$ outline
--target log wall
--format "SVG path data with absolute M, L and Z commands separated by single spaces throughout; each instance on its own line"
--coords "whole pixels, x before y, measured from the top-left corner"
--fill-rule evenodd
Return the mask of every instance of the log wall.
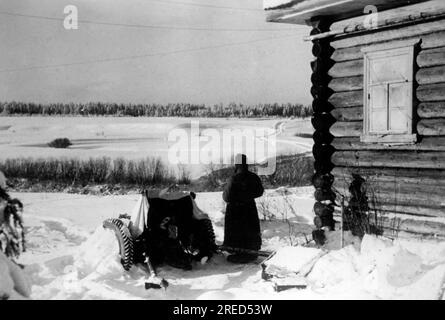
M 359 174 L 365 178 L 373 199 L 372 208 L 378 210 L 384 215 L 396 215 L 406 222 L 400 230 L 407 234 L 429 235 L 445 237 L 445 224 L 441 222 L 445 215 L 445 18 L 434 21 L 412 23 L 404 27 L 390 28 L 346 36 L 337 36 L 331 39 L 331 45 L 335 50 L 330 58 L 335 62 L 328 72 L 331 79 L 328 86 L 332 92 L 328 100 L 334 109 L 329 113 L 336 119 L 329 132 L 334 136 L 332 143 L 335 151 L 331 158 L 335 167 L 332 172 L 335 178 L 333 187 L 340 193 L 347 195 L 352 173 Z M 363 132 L 363 84 L 364 62 L 362 49 L 371 46 L 385 48 L 388 44 L 401 43 L 412 39 L 421 39 L 415 59 L 415 92 L 413 128 L 418 137 L 418 143 L 409 145 L 398 145 L 370 144 L 360 142 L 360 136 Z M 386 228 L 391 229 L 389 222 L 386 222 Z

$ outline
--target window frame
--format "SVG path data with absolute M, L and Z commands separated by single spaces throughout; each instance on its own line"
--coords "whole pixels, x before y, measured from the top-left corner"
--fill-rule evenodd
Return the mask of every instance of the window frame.
M 415 46 L 420 43 L 420 39 L 411 39 L 411 40 L 389 44 L 378 45 L 366 47 L 361 50 L 364 55 L 364 62 L 363 119 L 363 133 L 360 137 L 361 142 L 368 143 L 409 144 L 413 144 L 417 142 L 417 135 L 413 133 L 413 117 L 414 95 L 414 80 Z M 379 133 L 373 133 L 370 129 L 371 125 L 370 108 L 370 100 L 369 96 L 371 87 L 379 85 L 388 85 L 388 89 L 391 84 L 399 84 L 402 83 L 410 83 L 408 97 L 409 105 L 405 107 L 406 116 L 408 120 L 406 133 L 400 133 L 388 131 Z M 407 56 L 408 60 L 407 64 L 409 68 L 407 81 L 388 81 L 377 84 L 371 84 L 371 70 L 370 66 L 372 61 L 379 58 L 400 56 L 402 55 Z M 387 106 L 387 112 L 390 112 L 388 104 Z M 389 90 L 387 93 L 389 100 Z M 390 124 L 388 119 L 387 125 Z M 389 118 L 389 114 L 386 116 Z

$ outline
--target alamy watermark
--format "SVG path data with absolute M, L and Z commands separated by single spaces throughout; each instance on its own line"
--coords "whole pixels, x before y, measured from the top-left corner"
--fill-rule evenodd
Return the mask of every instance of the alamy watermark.
M 378 28 L 379 16 L 378 10 L 376 6 L 372 5 L 367 5 L 364 9 L 363 13 L 366 15 L 364 19 L 364 23 L 363 24 L 366 29 L 374 29 Z
M 189 128 L 175 128 L 170 131 L 168 135 L 168 141 L 173 143 L 168 150 L 168 159 L 170 164 L 179 165 L 208 165 L 212 164 L 217 165 L 231 165 L 235 164 L 236 155 L 241 153 L 247 155 L 247 164 L 256 164 L 258 175 L 270 175 L 274 173 L 276 169 L 276 140 L 277 130 L 269 128 L 262 128 L 230 129 L 200 128 L 200 121 L 191 121 Z
M 77 30 L 79 26 L 78 21 L 78 8 L 74 5 L 68 5 L 64 7 L 64 14 L 66 15 L 63 22 L 63 25 L 66 30 Z

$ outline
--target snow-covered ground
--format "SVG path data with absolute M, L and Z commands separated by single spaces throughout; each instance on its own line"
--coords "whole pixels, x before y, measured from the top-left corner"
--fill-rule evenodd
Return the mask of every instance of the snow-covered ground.
M 140 195 L 112 196 L 101 196 L 62 194 L 26 193 L 12 194 L 24 201 L 28 236 L 28 250 L 21 258 L 20 262 L 26 265 L 25 271 L 32 284 L 32 298 L 41 299 L 401 299 L 443 299 L 445 274 L 445 243 L 398 240 L 394 242 L 367 236 L 362 243 L 351 237 L 346 237 L 347 242 L 352 244 L 341 249 L 338 233 L 328 234 L 330 250 L 302 247 L 306 236 L 310 238 L 313 200 L 311 187 L 270 190 L 257 201 L 260 213 L 265 212 L 272 221 L 262 222 L 263 250 L 280 250 L 270 261 L 293 274 L 302 274 L 309 287 L 305 289 L 291 289 L 275 293 L 273 282 L 262 280 L 260 264 L 235 265 L 228 263 L 223 255 L 218 255 L 205 265 L 197 263 L 191 271 L 184 271 L 168 267 L 161 267 L 159 274 L 170 282 L 166 290 L 144 290 L 144 273 L 136 268 L 124 273 L 118 258 L 118 245 L 113 233 L 100 227 L 103 220 L 132 210 Z M 223 240 L 224 204 L 219 193 L 202 193 L 197 196 L 197 204 L 209 214 L 214 224 L 217 240 Z
M 91 157 L 107 157 L 111 158 L 140 159 L 148 157 L 158 157 L 168 164 L 168 149 L 183 141 L 174 136 L 169 142 L 169 133 L 178 128 L 185 129 L 190 128 L 191 121 L 198 123 L 200 130 L 214 129 L 221 134 L 227 129 L 233 130 L 256 129 L 276 129 L 276 149 L 277 155 L 287 155 L 304 153 L 312 149 L 313 142 L 310 136 L 313 130 L 309 119 L 245 119 L 195 118 L 181 118 L 171 117 L 167 118 L 125 117 L 55 117 L 32 116 L 34 117 L 2 117 L 0 129 L 0 160 L 11 158 L 25 157 L 36 158 L 42 157 L 87 159 Z M 65 149 L 50 148 L 47 144 L 55 138 L 69 138 L 73 145 Z M 189 164 L 187 168 L 194 179 L 205 173 L 206 166 Z M 184 151 L 189 148 L 187 140 L 187 145 L 183 145 Z M 201 147 L 208 143 L 202 140 Z M 176 169 L 176 165 L 171 164 L 172 169 Z

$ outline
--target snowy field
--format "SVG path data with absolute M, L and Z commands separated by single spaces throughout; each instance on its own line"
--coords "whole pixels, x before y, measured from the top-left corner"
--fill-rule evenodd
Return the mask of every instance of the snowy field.
M 147 157 L 158 157 L 168 163 L 168 150 L 177 141 L 168 141 L 169 132 L 176 128 L 190 129 L 190 121 L 199 121 L 200 130 L 215 129 L 221 133 L 223 129 L 251 129 L 268 128 L 277 130 L 276 143 L 277 155 L 284 155 L 304 153 L 312 149 L 312 138 L 295 136 L 299 134 L 311 134 L 313 130 L 309 120 L 272 119 L 230 119 L 208 118 L 175 118 L 93 117 L 50 117 L 34 116 L 32 117 L 2 117 L 0 129 L 0 159 L 23 157 L 85 158 L 106 156 L 112 158 L 139 159 Z M 58 149 L 50 148 L 46 145 L 54 139 L 68 137 L 74 145 L 67 149 Z M 203 173 L 202 166 L 189 166 L 193 178 Z M 188 150 L 188 145 L 183 147 Z
M 119 263 L 117 242 L 113 233 L 101 227 L 102 221 L 125 212 L 130 213 L 138 198 L 138 194 L 122 196 L 99 196 L 64 194 L 26 193 L 12 194 L 24 201 L 27 230 L 28 250 L 21 258 L 20 262 L 26 265 L 26 273 L 32 284 L 32 298 L 37 299 L 444 299 L 445 261 L 445 243 L 398 240 L 394 242 L 366 236 L 362 243 L 351 237 L 346 237 L 346 242 L 353 243 L 341 250 L 339 232 L 328 234 L 328 246 L 323 249 L 301 247 L 305 241 L 304 234 L 311 234 L 313 191 L 312 187 L 268 190 L 265 196 L 257 201 L 260 212 L 265 209 L 261 202 L 266 199 L 268 204 L 267 213 L 275 216 L 272 221 L 262 222 L 263 250 L 279 250 L 271 260 L 289 273 L 302 275 L 309 286 L 305 289 L 291 289 L 275 293 L 272 282 L 263 280 L 261 276 L 260 258 L 256 264 L 234 265 L 226 262 L 224 255 L 218 255 L 205 265 L 195 264 L 192 271 L 184 271 L 164 266 L 158 272 L 171 284 L 166 290 L 144 290 L 144 275 L 137 267 L 125 273 Z M 220 193 L 202 193 L 197 195 L 197 204 L 209 214 L 214 224 L 217 240 L 223 240 L 224 205 Z

